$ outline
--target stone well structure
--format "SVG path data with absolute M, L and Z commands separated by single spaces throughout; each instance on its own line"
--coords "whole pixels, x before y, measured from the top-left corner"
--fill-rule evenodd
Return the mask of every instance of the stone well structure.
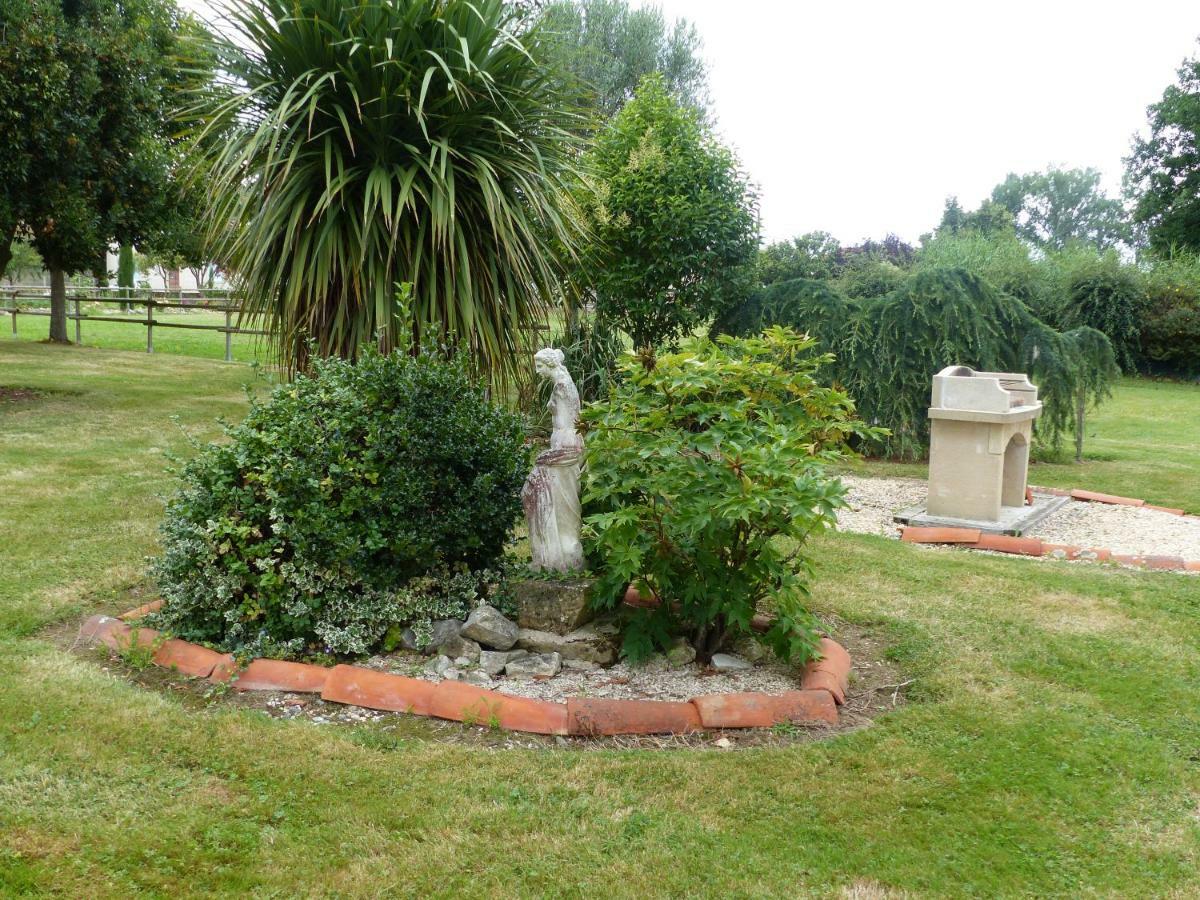
M 949 366 L 933 376 L 932 399 L 928 415 L 932 422 L 927 503 L 923 509 L 904 511 L 896 520 L 913 525 L 964 525 L 991 532 L 1019 534 L 1062 504 L 1058 498 L 1035 498 L 1034 504 L 1027 504 L 1027 474 L 1033 422 L 1043 411 L 1036 387 L 1021 373 L 978 372 L 966 366 Z

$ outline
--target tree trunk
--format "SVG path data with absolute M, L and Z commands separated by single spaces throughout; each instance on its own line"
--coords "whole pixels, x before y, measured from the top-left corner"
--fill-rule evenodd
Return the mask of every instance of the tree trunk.
M 1083 460 L 1083 453 L 1085 422 L 1086 404 L 1086 393 L 1081 389 L 1076 396 L 1076 404 L 1075 441 L 1076 448 L 1075 461 L 1080 464 Z
M 70 343 L 67 334 L 67 305 L 65 281 L 65 272 L 60 268 L 52 267 L 50 271 L 51 285 L 51 310 L 49 338 L 51 342 L 64 343 Z
M 7 270 L 8 265 L 12 257 L 12 244 L 15 236 L 16 226 L 14 222 L 13 224 L 0 226 L 0 277 L 3 277 Z

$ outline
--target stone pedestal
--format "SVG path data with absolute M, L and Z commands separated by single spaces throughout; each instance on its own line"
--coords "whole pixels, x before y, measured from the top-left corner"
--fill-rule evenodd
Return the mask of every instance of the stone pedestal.
M 517 610 L 517 623 L 521 628 L 561 635 L 566 635 L 592 620 L 594 615 L 589 603 L 591 590 L 594 583 L 592 579 L 579 578 L 567 580 L 547 579 L 529 579 L 513 581 L 511 585 Z

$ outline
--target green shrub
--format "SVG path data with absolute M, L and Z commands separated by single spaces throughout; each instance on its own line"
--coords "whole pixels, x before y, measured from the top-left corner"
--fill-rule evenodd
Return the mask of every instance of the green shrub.
M 1152 371 L 1173 375 L 1194 376 L 1200 373 L 1200 258 L 1189 255 L 1180 255 L 1155 261 L 1146 278 L 1147 300 L 1143 314 L 1139 348 L 1144 365 Z
M 766 639 L 781 657 L 805 660 L 815 652 L 816 624 L 805 608 L 805 538 L 831 525 L 845 489 L 822 466 L 844 457 L 851 436 L 868 434 L 845 393 L 818 385 L 812 374 L 829 359 L 810 352 L 816 342 L 777 326 L 753 338 L 688 339 L 678 351 L 656 358 L 626 356 L 621 381 L 606 401 L 588 406 L 582 417 L 587 432 L 586 521 L 590 550 L 602 573 L 596 596 L 614 606 L 630 581 L 662 600 L 656 609 L 632 611 L 625 633 L 624 652 L 634 660 L 684 634 L 704 661 L 736 634 L 746 634 L 760 601 L 769 602 L 779 617 Z
M 1118 364 L 1125 371 L 1134 371 L 1137 363 L 1139 342 L 1146 297 L 1137 271 L 1103 259 L 1075 274 L 1067 285 L 1059 318 L 1063 328 L 1091 327 L 1105 334 L 1112 343 Z
M 582 208 L 595 239 L 579 276 L 593 293 L 598 316 L 627 332 L 638 348 L 655 347 L 688 334 L 749 289 L 758 245 L 757 197 L 734 154 L 718 142 L 712 129 L 697 110 L 681 105 L 658 75 L 647 76 L 631 99 L 598 136 L 588 160 L 597 180 L 594 193 L 583 197 Z
M 884 296 L 902 285 L 906 277 L 906 272 L 891 261 L 874 257 L 865 253 L 850 258 L 834 282 L 838 290 L 847 297 L 854 299 L 866 299 Z
M 366 652 L 379 643 L 391 627 L 468 611 L 482 570 L 496 561 L 520 509 L 518 493 L 527 469 L 520 419 L 490 403 L 457 362 L 369 351 L 356 364 L 335 360 L 318 361 L 312 375 L 276 389 L 268 402 L 253 405 L 244 422 L 226 429 L 227 442 L 207 445 L 183 467 L 181 489 L 168 503 L 162 531 L 164 550 L 152 568 L 166 602 L 157 623 L 184 638 L 215 643 L 229 649 L 297 655 L 312 647 L 345 654 Z
M 805 333 L 816 339 L 822 349 L 828 349 L 838 344 L 844 336 L 848 321 L 857 306 L 849 301 L 824 280 L 794 279 L 772 284 L 753 293 L 743 302 L 731 307 L 715 320 L 711 329 L 711 335 L 726 334 L 741 337 L 758 334 L 769 325 L 779 325 Z

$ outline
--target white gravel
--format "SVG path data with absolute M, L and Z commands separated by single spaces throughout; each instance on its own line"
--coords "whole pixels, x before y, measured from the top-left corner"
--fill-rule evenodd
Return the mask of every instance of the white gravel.
M 1030 535 L 1049 543 L 1108 549 L 1117 554 L 1175 556 L 1191 561 L 1200 560 L 1200 521 L 1150 509 L 1080 501 L 1071 501 L 1037 525 Z M 845 531 L 899 538 L 899 526 L 892 521 L 893 514 L 907 507 L 919 505 L 925 500 L 926 483 L 922 480 L 907 478 L 878 478 L 843 476 L 842 481 L 848 487 L 847 501 L 850 507 L 838 512 L 838 529 Z
M 772 661 L 758 664 L 751 669 L 731 673 L 709 674 L 694 664 L 678 668 L 664 668 L 652 665 L 634 668 L 623 661 L 607 669 L 583 672 L 565 670 L 555 677 L 543 680 L 496 679 L 495 689 L 501 692 L 535 699 L 556 700 L 571 697 L 684 701 L 700 695 L 751 691 L 775 694 L 800 689 L 799 668 Z
M 782 663 L 767 655 L 750 669 L 720 674 L 695 664 L 670 668 L 661 656 L 637 668 L 623 661 L 608 668 L 576 670 L 564 666 L 560 673 L 551 677 L 519 677 L 497 676 L 484 687 L 517 696 L 555 701 L 573 697 L 670 700 L 685 701 L 699 695 L 751 691 L 777 693 L 800 689 L 801 668 Z M 373 657 L 359 664 L 368 668 L 438 682 L 443 679 L 423 669 L 430 657 L 402 651 Z M 462 668 L 462 674 L 469 672 L 474 666 Z

